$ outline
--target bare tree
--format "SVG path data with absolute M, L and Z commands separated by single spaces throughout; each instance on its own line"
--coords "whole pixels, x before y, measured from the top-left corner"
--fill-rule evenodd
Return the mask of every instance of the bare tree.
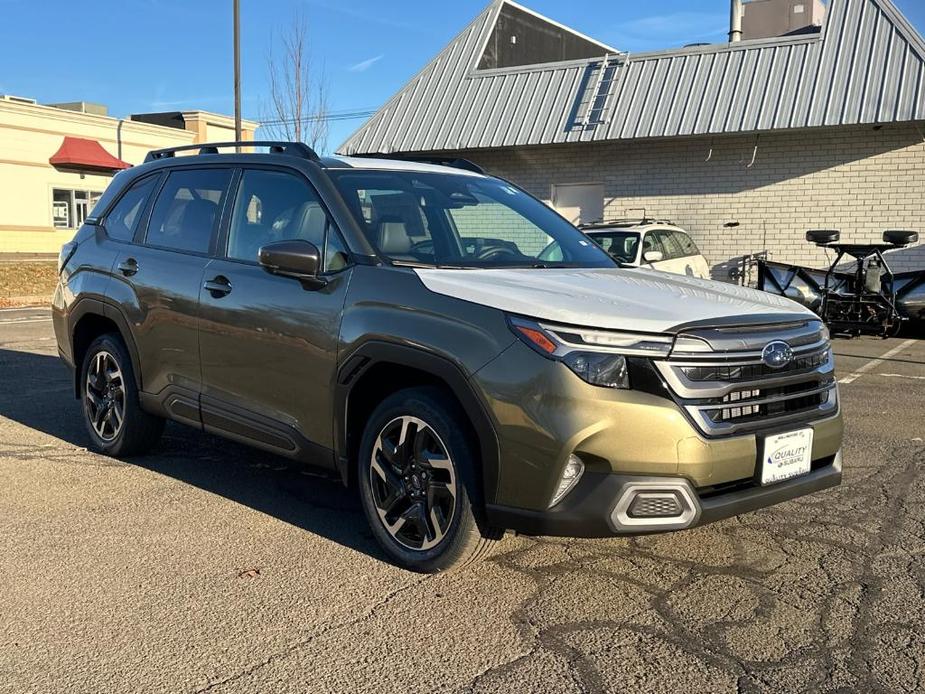
M 291 24 L 274 37 L 267 59 L 270 94 L 269 112 L 263 120 L 263 126 L 271 138 L 305 142 L 316 150 L 325 151 L 328 140 L 328 87 L 323 65 L 319 67 L 314 61 L 309 44 L 309 25 L 303 15 L 297 14 Z

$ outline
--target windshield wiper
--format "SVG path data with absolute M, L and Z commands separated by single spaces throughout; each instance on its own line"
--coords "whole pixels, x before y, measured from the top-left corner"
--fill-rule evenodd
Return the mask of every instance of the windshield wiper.
M 429 263 L 421 261 L 411 261 L 397 260 L 389 259 L 393 266 L 426 269 L 452 269 L 461 270 L 476 269 L 466 266 L 458 265 Z

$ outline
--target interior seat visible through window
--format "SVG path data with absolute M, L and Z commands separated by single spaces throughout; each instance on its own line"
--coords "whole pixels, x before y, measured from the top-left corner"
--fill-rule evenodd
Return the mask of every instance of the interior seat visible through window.
M 260 248 L 271 243 L 298 240 L 310 242 L 324 255 L 326 271 L 336 271 L 346 266 L 347 257 L 340 238 L 329 223 L 327 215 L 316 193 L 305 180 L 296 175 L 281 171 L 261 170 L 246 170 L 242 176 L 235 202 L 229 234 L 227 253 L 229 258 L 257 263 Z
M 218 221 L 219 212 L 231 178 L 231 171 L 227 169 L 202 169 L 198 170 L 179 170 L 171 172 L 155 203 L 147 231 L 146 242 L 150 245 L 174 250 L 208 254 L 212 236 Z

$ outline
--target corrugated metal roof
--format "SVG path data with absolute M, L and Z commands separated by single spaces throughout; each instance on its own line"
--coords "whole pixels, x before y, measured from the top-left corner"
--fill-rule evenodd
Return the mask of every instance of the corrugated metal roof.
M 476 67 L 500 10 L 507 0 L 495 1 L 339 149 L 344 154 L 382 153 L 460 150 L 575 142 L 753 132 L 781 129 L 925 120 L 925 42 L 890 0 L 831 0 L 823 33 L 685 48 L 637 55 L 607 63 L 603 58 L 503 69 L 478 71 Z M 609 104 L 599 124 L 582 125 L 581 113 L 598 95 L 592 93 L 601 69 L 613 69 Z

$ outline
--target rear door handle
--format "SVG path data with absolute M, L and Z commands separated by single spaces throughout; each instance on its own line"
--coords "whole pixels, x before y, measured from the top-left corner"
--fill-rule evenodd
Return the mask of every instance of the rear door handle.
M 210 292 L 213 298 L 220 298 L 226 296 L 232 292 L 232 286 L 229 280 L 223 276 L 219 276 L 211 280 L 207 281 L 203 284 L 203 288 Z
M 133 258 L 129 258 L 118 265 L 118 270 L 125 276 L 133 276 L 138 272 L 139 268 L 137 261 Z

